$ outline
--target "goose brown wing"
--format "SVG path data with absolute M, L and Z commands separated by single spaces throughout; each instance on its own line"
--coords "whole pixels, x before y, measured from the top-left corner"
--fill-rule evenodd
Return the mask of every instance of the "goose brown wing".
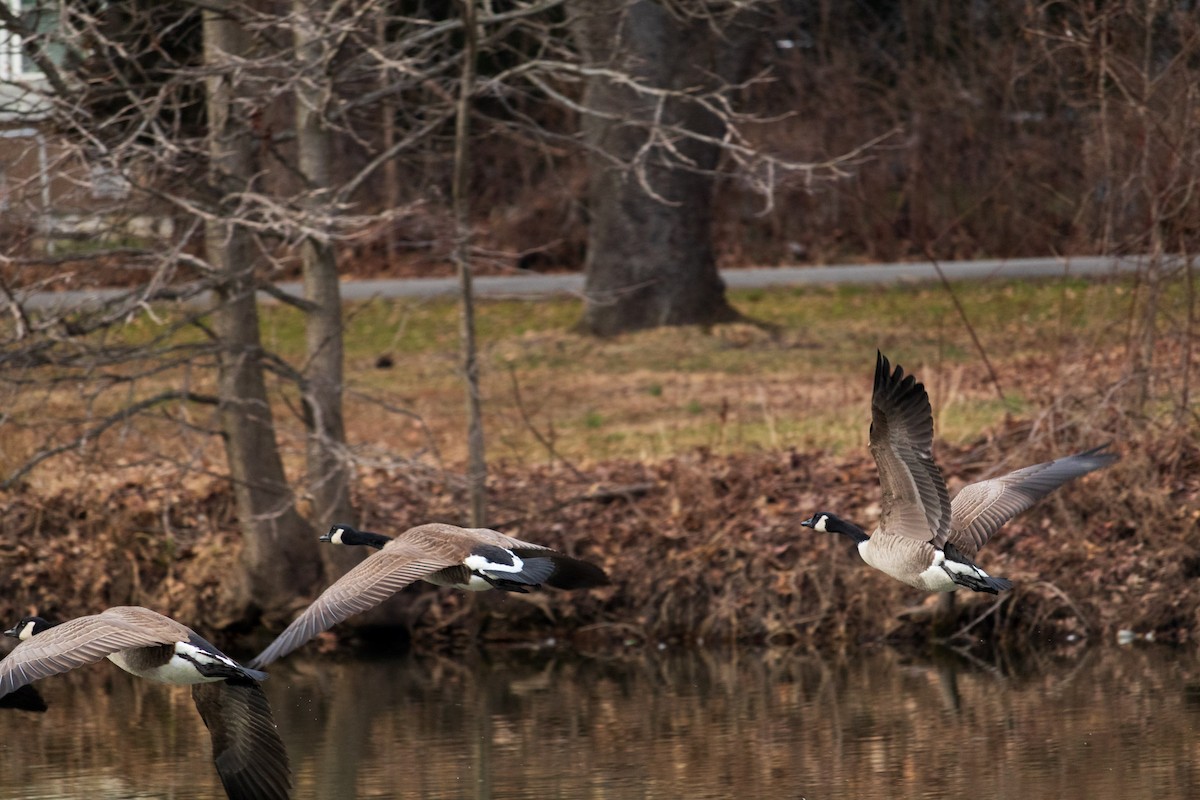
M 933 423 L 931 406 L 924 386 L 897 366 L 893 372 L 887 359 L 878 352 L 872 399 L 872 420 L 870 432 L 870 450 L 877 464 L 882 491 L 880 530 L 888 534 L 929 541 L 940 547 L 950 529 L 950 503 L 944 478 L 932 455 Z
M 186 637 L 191 629 L 146 609 L 118 607 L 99 614 L 77 618 L 52 627 L 23 641 L 0 662 L 0 697 L 28 683 L 98 661 L 124 649 L 168 644 Z M 165 624 L 152 618 L 149 625 L 131 611 L 142 611 L 165 620 Z
M 491 529 L 469 529 L 470 532 L 486 543 L 493 544 L 507 548 L 511 550 L 538 551 L 553 552 L 551 548 L 542 545 L 520 540 Z
M 211 736 L 213 760 L 227 794 L 231 800 L 286 800 L 291 795 L 291 775 L 287 751 L 279 735 L 266 697 L 258 683 L 236 684 L 221 681 L 193 685 L 193 700 Z
M 1106 445 L 1063 458 L 1026 467 L 1003 476 L 967 485 L 956 496 L 951 504 L 952 520 L 948 540 L 969 558 L 974 558 L 977 552 L 1000 527 L 1066 482 L 1113 463 L 1118 458 L 1115 454 L 1104 452 Z
M 137 628 L 170 641 L 185 641 L 196 634 L 191 628 L 171 618 L 147 608 L 136 606 L 117 606 L 108 609 L 97 616 L 105 620 Z
M 354 615 L 370 609 L 410 584 L 444 568 L 461 562 L 461 557 L 455 559 L 446 554 L 430 552 L 398 537 L 361 562 L 330 586 L 265 649 L 248 664 L 252 667 L 260 668 L 291 652 L 321 632 Z
M 396 540 L 407 542 L 427 553 L 434 554 L 459 561 L 469 555 L 475 547 L 481 544 L 497 546 L 508 549 L 550 550 L 543 546 L 513 538 L 495 530 L 484 528 L 463 528 L 445 523 L 429 523 L 411 528 L 398 536 Z

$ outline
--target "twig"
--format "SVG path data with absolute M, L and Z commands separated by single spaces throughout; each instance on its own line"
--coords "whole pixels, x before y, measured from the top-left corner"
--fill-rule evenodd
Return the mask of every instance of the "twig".
M 984 613 L 977 617 L 968 624 L 956 631 L 947 638 L 952 639 L 959 637 L 963 637 L 974 627 L 997 611 L 1004 602 L 1008 599 L 1007 596 L 999 596 Z
M 950 297 L 956 309 L 988 371 L 992 383 L 1002 404 L 1005 402 L 1005 396 L 998 375 L 991 362 L 974 328 L 953 288 L 928 244 L 924 244 L 923 248 L 927 258 L 933 265 L 945 290 Z
M 1069 596 L 1054 584 L 1047 581 L 1041 581 L 1037 585 L 1045 587 L 1058 597 L 1071 609 L 1087 630 L 1094 630 L 1094 627 L 1087 617 Z
M 532 516 L 541 517 L 551 514 L 571 505 L 584 502 L 595 502 L 600 503 L 618 499 L 623 499 L 632 503 L 635 498 L 646 495 L 655 489 L 657 484 L 653 482 L 640 482 L 638 483 L 599 489 L 581 493 L 552 505 L 538 509 L 533 515 L 527 515 L 511 518 L 502 522 L 494 523 L 493 527 L 500 529 L 515 525 L 528 519 Z
M 574 475 L 577 479 L 586 482 L 588 478 L 577 469 L 571 461 L 562 456 L 557 450 L 553 442 L 541 433 L 539 429 L 535 426 L 528 413 L 525 406 L 514 366 L 508 365 L 510 379 L 512 384 L 514 399 L 522 420 L 526 427 L 553 458 L 562 462 Z
M 0 489 L 9 489 L 38 465 L 48 459 L 82 445 L 86 441 L 94 439 L 115 425 L 163 403 L 178 400 L 213 405 L 219 405 L 219 399 L 214 396 L 187 391 L 171 390 L 142 400 L 107 416 L 78 436 L 63 444 L 43 450 L 30 459 L 0 485 Z
M 1185 328 L 1183 340 L 1183 352 L 1181 358 L 1181 391 L 1179 409 L 1177 420 L 1181 426 L 1186 423 L 1190 401 L 1190 368 L 1196 324 L 1196 294 L 1194 278 L 1194 261 L 1189 257 L 1184 264 L 1186 307 L 1187 305 Z

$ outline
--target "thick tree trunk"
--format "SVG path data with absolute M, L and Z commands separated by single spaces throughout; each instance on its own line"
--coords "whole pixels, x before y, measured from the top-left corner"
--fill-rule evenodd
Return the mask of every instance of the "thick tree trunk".
M 255 259 L 247 233 L 238 221 L 238 196 L 255 173 L 254 144 L 243 107 L 236 106 L 245 88 L 239 86 L 233 70 L 222 69 L 230 60 L 248 56 L 249 37 L 234 16 L 211 7 L 204 12 L 205 61 L 213 73 L 206 79 L 211 185 L 218 197 L 218 219 L 208 221 L 205 237 L 208 261 L 225 279 L 213 319 L 220 346 L 218 385 L 220 417 L 237 510 L 243 534 L 241 570 L 224 588 L 237 616 L 252 617 L 258 612 L 271 619 L 288 613 L 295 597 L 309 592 L 319 577 L 315 537 L 309 525 L 297 514 L 277 446 L 272 415 L 264 379 L 253 270 Z
M 343 346 L 341 304 L 336 257 L 331 241 L 310 237 L 303 244 L 301 250 L 305 297 L 312 305 L 306 317 L 306 364 L 303 375 L 303 400 L 307 432 L 306 455 L 308 491 L 313 502 L 312 515 L 318 527 L 326 530 L 333 522 L 353 522 L 349 493 L 349 473 L 344 455 L 345 427 L 342 406 L 343 374 Z M 306 207 L 315 220 L 328 215 L 327 196 L 331 186 L 330 171 L 332 136 L 323 114 L 323 98 L 332 95 L 323 77 L 328 74 L 323 56 L 324 45 L 317 17 L 328 3 L 323 0 L 294 0 L 292 20 L 297 66 L 304 78 L 297 82 L 295 112 L 299 166 L 306 183 Z M 340 548 L 321 548 L 327 566 L 334 566 L 338 574 L 357 560 Z
M 591 151 L 588 196 L 590 219 L 585 287 L 586 309 L 580 327 L 599 336 L 663 325 L 720 323 L 740 318 L 728 302 L 716 265 L 712 240 L 714 174 L 721 153 L 718 145 L 667 135 L 678 154 L 659 143 L 646 145 L 662 125 L 677 126 L 719 140 L 724 130 L 720 118 L 686 98 L 645 96 L 601 73 L 589 77 L 584 104 L 594 112 L 583 117 L 582 133 Z M 570 25 L 588 66 L 628 75 L 653 88 L 680 91 L 703 87 L 715 88 L 717 79 L 739 79 L 749 38 L 740 25 L 728 25 L 718 34 L 713 20 L 680 18 L 658 3 L 642 0 L 574 0 Z

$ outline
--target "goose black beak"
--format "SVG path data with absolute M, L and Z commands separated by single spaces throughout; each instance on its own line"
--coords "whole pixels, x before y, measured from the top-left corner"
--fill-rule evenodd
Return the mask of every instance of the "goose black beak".
M 14 638 L 19 638 L 20 633 L 17 626 L 15 626 L 12 628 L 4 631 L 4 635 Z
M 814 528 L 816 521 L 815 517 L 811 517 L 799 523 L 804 527 Z
M 327 532 L 319 538 L 319 542 L 332 542 L 332 532 Z

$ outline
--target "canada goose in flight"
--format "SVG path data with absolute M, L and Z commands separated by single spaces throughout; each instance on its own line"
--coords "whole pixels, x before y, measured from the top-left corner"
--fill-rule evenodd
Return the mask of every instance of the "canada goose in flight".
M 951 503 L 941 471 L 932 457 L 933 420 L 930 403 L 924 386 L 897 366 L 893 372 L 887 359 L 878 353 L 874 380 L 870 448 L 877 465 L 883 494 L 880 523 L 870 537 L 861 528 L 830 513 L 819 512 L 800 524 L 818 531 L 840 533 L 854 540 L 864 562 L 907 584 L 929 591 L 949 592 L 961 587 L 994 594 L 1012 587 L 1010 580 L 989 576 L 973 562 L 978 551 L 1002 525 L 1069 480 L 1113 463 L 1118 456 L 1104 451 L 1108 444 L 1081 453 L 1020 469 L 1006 475 L 964 486 Z
M 122 669 L 142 678 L 175 685 L 191 685 L 194 702 L 210 734 L 216 768 L 230 800 L 285 800 L 290 797 L 291 779 L 287 753 L 275 726 L 267 699 L 258 683 L 267 675 L 239 665 L 185 625 L 143 607 L 113 607 L 101 613 L 53 625 L 38 617 L 26 617 L 5 633 L 22 641 L 0 662 L 0 697 L 13 693 L 32 682 L 107 658 Z
M 411 528 L 395 538 L 357 530 L 347 525 L 335 525 L 320 540 L 343 545 L 368 545 L 379 549 L 336 581 L 249 664 L 262 667 L 293 651 L 316 635 L 351 616 L 369 610 L 416 580 L 471 591 L 494 589 L 522 593 L 543 584 L 562 589 L 582 589 L 608 584 L 606 572 L 592 564 L 485 528 L 467 529 L 444 523 L 432 523 Z

